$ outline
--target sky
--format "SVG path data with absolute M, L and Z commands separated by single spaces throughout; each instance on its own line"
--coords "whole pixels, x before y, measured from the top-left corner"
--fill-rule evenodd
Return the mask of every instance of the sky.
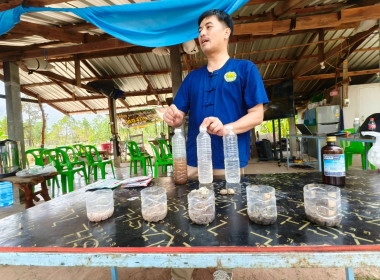
M 60 112 L 57 110 L 45 104 L 44 106 L 45 112 L 47 115 L 47 126 L 50 127 L 64 117 L 65 115 Z M 97 115 L 93 114 L 78 114 L 76 115 L 72 115 L 72 116 L 75 120 L 80 121 L 85 118 L 91 122 Z M 0 98 L 0 119 L 3 119 L 6 115 L 6 103 L 5 99 Z M 4 84 L 1 80 L 0 83 L 0 95 L 5 95 L 5 89 Z

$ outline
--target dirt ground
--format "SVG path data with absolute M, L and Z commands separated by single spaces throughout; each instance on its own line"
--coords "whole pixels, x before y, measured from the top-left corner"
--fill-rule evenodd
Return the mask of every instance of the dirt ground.
M 106 280 L 111 279 L 110 268 L 67 267 L 38 267 L 16 266 L 4 266 L 0 268 L 0 279 L 3 280 L 67 280 L 71 279 L 80 280 L 84 279 L 97 280 Z M 234 269 L 233 280 L 267 280 L 271 279 L 280 280 L 323 280 L 327 279 L 336 280 L 345 280 L 345 270 L 340 268 L 319 269 L 315 268 L 301 268 L 299 269 L 292 268 L 288 269 Z M 118 272 L 119 280 L 170 280 L 170 269 L 156 269 L 152 268 L 148 269 L 140 268 L 133 269 L 125 268 L 118 268 Z M 355 279 L 364 280 L 374 280 L 380 279 L 380 269 L 366 268 L 368 269 L 355 269 Z M 196 269 L 193 273 L 194 280 L 212 280 L 215 269 Z

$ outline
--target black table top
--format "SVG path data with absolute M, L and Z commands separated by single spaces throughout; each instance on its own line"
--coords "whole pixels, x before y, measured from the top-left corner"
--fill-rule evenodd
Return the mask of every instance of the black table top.
M 194 224 L 189 219 L 187 209 L 187 193 L 200 186 L 197 181 L 190 181 L 187 185 L 175 186 L 171 178 L 160 178 L 155 180 L 156 185 L 166 187 L 168 197 L 168 213 L 165 219 L 157 223 L 146 223 L 141 216 L 140 188 L 129 189 L 121 188 L 114 189 L 115 211 L 112 217 L 107 220 L 97 223 L 89 222 L 86 214 L 84 189 L 73 192 L 0 220 L 0 247 L 79 247 L 83 248 L 96 247 L 147 247 L 166 246 L 183 247 L 206 246 L 255 246 L 259 247 L 272 246 L 357 245 L 380 245 L 380 173 L 376 171 L 349 171 L 346 180 L 346 186 L 341 189 L 343 218 L 340 226 L 330 228 L 316 225 L 309 222 L 306 217 L 303 205 L 303 185 L 310 183 L 321 183 L 321 176 L 320 172 L 253 175 L 246 175 L 242 178 L 241 193 L 231 196 L 221 196 L 218 191 L 225 186 L 225 180 L 215 179 L 214 186 L 216 197 L 216 218 L 211 224 L 202 226 Z M 245 187 L 250 184 L 263 184 L 273 186 L 276 190 L 278 217 L 275 224 L 267 226 L 257 225 L 249 220 L 246 211 L 246 198 Z

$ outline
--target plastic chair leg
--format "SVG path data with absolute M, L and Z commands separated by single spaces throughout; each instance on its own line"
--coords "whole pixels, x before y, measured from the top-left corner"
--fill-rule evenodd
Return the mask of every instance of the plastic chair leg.
M 365 154 L 361 154 L 362 168 L 363 170 L 367 169 L 365 168 L 366 162 Z
M 132 174 L 132 170 L 133 160 L 131 160 L 130 163 L 130 177 Z
M 134 160 L 134 174 L 137 174 L 137 160 Z
M 155 178 L 159 177 L 157 176 L 158 170 L 158 166 L 155 162 L 154 178 Z
M 62 192 L 65 193 L 67 192 L 67 180 L 66 175 L 61 175 L 61 176 Z
M 106 172 L 105 171 L 105 165 L 100 165 L 99 167 L 101 171 L 101 175 L 102 179 L 105 179 Z
M 68 177 L 67 175 L 68 181 L 68 186 L 69 192 L 75 191 L 74 190 L 74 173 L 69 173 Z
M 98 177 L 97 175 L 98 167 L 99 166 L 93 166 L 94 170 L 94 180 L 96 181 Z

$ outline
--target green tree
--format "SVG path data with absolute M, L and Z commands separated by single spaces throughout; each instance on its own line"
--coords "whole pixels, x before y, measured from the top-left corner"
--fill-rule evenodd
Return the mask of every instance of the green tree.
M 0 121 L 0 139 L 6 139 L 7 137 L 7 117 L 5 117 L 1 120 Z
M 94 120 L 91 126 L 92 128 L 92 132 L 88 137 L 88 142 L 91 143 L 101 143 L 109 141 L 111 137 L 111 131 L 108 116 L 98 115 Z
M 24 122 L 24 136 L 26 140 L 25 146 L 29 147 L 33 147 L 35 142 L 40 142 L 40 139 L 36 139 L 33 137 L 33 133 L 34 127 L 37 122 L 42 121 L 42 118 L 40 109 L 38 105 L 33 103 L 25 102 L 22 103 L 22 107 Z M 39 137 L 41 136 L 41 132 L 40 131 Z

